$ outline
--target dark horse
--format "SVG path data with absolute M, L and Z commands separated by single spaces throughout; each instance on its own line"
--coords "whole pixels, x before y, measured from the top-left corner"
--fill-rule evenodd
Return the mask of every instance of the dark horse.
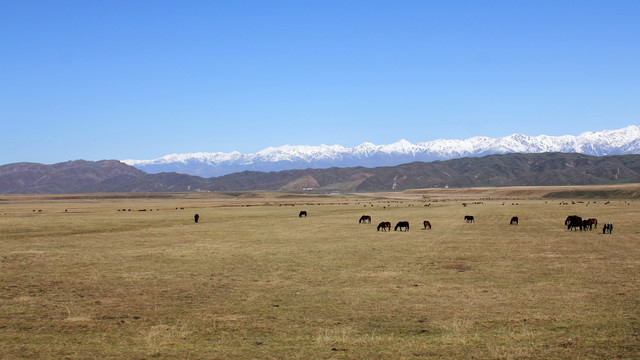
M 518 225 L 518 217 L 512 217 L 510 221 L 510 225 Z
M 465 217 L 464 215 L 464 220 L 468 223 L 473 223 L 474 221 L 474 216 L 466 215 Z
M 568 230 L 572 230 L 577 231 L 579 228 L 581 232 L 582 230 L 582 218 L 576 215 L 571 215 L 567 217 L 565 221 L 565 225 L 566 225 Z
M 423 223 L 425 231 L 427 229 L 431 229 L 431 225 L 430 222 L 425 220 Z
M 592 230 L 593 226 L 593 222 L 592 219 L 585 219 L 583 220 L 582 221 L 582 230 L 586 231 L 587 230 Z
M 397 223 L 394 229 L 394 231 L 398 231 L 399 228 L 401 232 L 402 231 L 409 231 L 409 222 L 407 221 L 401 221 Z
M 371 216 L 366 215 L 362 215 L 360 219 L 359 218 L 359 223 L 371 223 Z
M 300 218 L 304 216 L 306 219 L 307 215 L 307 212 L 303 210 L 304 211 L 300 211 L 299 216 Z
M 613 230 L 613 224 L 609 222 L 606 222 L 603 226 L 603 234 L 607 233 L 611 234 Z
M 391 223 L 389 222 L 381 222 L 377 227 L 377 231 L 380 231 L 382 228 L 382 231 L 390 231 L 391 229 Z
M 194 217 L 195 224 L 196 223 L 198 223 L 200 215 L 199 217 L 199 214 L 195 214 Z

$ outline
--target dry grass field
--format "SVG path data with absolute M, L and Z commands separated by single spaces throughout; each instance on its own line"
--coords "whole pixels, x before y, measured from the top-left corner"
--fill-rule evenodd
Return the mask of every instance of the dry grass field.
M 273 193 L 0 196 L 0 359 L 390 359 L 640 359 L 640 200 L 618 198 L 547 199 L 543 194 L 568 188 L 504 188 L 500 189 L 454 189 L 342 195 L 316 195 Z M 599 229 L 582 233 L 567 231 L 563 219 L 572 214 L 599 219 Z M 407 219 L 412 226 L 409 232 L 377 232 L 376 225 L 382 221 L 396 222 Z M 602 235 L 601 223 L 614 222 L 613 234 Z M 374 218 L 371 224 L 358 224 L 358 218 L 365 214 Z M 422 231 L 422 220 L 429 220 L 434 228 Z M 464 215 L 474 215 L 476 223 L 463 222 Z M 519 216 L 519 225 L 508 225 L 511 216 Z M 298 218 L 300 209 L 308 211 L 308 218 Z M 200 214 L 200 222 L 194 223 L 194 213 Z

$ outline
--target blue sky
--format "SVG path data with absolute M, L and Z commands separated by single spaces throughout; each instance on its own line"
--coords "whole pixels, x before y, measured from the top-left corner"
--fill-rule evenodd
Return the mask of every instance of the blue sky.
M 501 137 L 515 133 L 561 135 L 620 128 L 640 122 L 640 1 L 181 1 L 23 1 L 0 2 L 0 164 L 24 161 L 50 163 L 80 159 L 153 159 L 170 153 L 239 151 L 249 154 L 270 146 L 336 144 L 354 146 L 364 142 L 387 144 L 403 139 L 413 142 L 480 136 Z

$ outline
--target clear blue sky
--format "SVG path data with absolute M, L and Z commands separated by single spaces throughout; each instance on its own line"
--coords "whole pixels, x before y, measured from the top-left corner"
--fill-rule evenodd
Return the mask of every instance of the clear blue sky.
M 79 159 L 153 159 L 170 153 L 234 151 L 252 153 L 270 146 L 336 144 L 354 146 L 366 141 L 384 145 L 404 138 L 412 142 L 479 136 L 506 136 L 514 133 L 560 135 L 619 128 L 640 122 L 640 1 L 201 1 L 55 1 L 8 0 L 0 2 L 0 164 L 24 161 L 50 163 Z

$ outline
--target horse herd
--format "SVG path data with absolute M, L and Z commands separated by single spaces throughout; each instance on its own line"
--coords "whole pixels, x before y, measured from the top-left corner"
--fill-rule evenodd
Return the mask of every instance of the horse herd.
M 394 231 L 408 231 L 410 226 L 408 221 L 400 221 L 395 225 Z M 377 231 L 391 231 L 391 222 L 381 222 L 377 227 Z M 371 223 L 371 216 L 367 215 L 362 215 L 360 219 L 359 218 L 359 223 Z M 428 229 L 431 229 L 431 225 L 428 221 L 424 221 L 426 230 L 428 224 Z
M 394 231 L 409 231 L 410 226 L 408 221 L 399 221 L 394 228 Z M 377 231 L 391 231 L 391 222 L 381 222 L 377 227 Z M 362 215 L 358 223 L 371 223 L 371 217 L 367 215 Z M 423 230 L 428 230 L 432 229 L 432 225 L 431 225 L 430 221 L 425 220 L 423 223 Z M 474 217 L 468 215 L 463 218 L 467 222 L 474 222 Z M 516 225 L 517 223 L 517 217 L 513 217 L 516 219 Z
M 394 231 L 409 231 L 410 226 L 408 221 L 399 221 L 394 228 Z M 391 231 L 391 222 L 380 222 L 377 227 L 377 231 Z M 362 215 L 359 220 L 359 223 L 364 224 L 371 224 L 371 216 L 367 215 Z M 431 225 L 429 221 L 424 221 L 424 229 L 431 229 Z
M 408 221 L 399 221 L 394 228 L 394 231 L 409 231 L 410 226 Z M 391 222 L 380 222 L 377 227 L 377 231 L 391 231 Z M 359 224 L 364 224 L 371 223 L 371 216 L 367 215 L 362 215 L 359 220 Z M 432 229 L 431 221 L 424 220 L 423 223 L 423 230 L 428 230 Z M 474 216 L 469 215 L 465 215 L 463 220 L 470 224 L 475 222 Z M 518 217 L 512 217 L 510 224 L 513 225 L 518 225 Z M 306 211 L 301 211 L 299 215 L 301 217 L 304 215 L 306 218 Z
M 566 229 L 577 231 L 577 230 L 584 231 L 591 230 L 597 227 L 598 222 L 596 218 L 583 219 L 576 215 L 571 215 L 566 218 L 565 223 Z M 399 221 L 394 228 L 394 231 L 409 231 L 410 226 L 408 221 Z M 377 231 L 391 231 L 391 222 L 380 222 L 377 227 Z M 607 222 L 602 226 L 603 234 L 607 233 L 611 234 L 613 230 L 613 223 Z M 362 215 L 359 220 L 359 223 L 364 224 L 370 224 L 372 220 L 371 216 L 367 215 Z M 474 216 L 468 215 L 464 215 L 464 221 L 468 223 L 474 223 L 475 221 Z M 511 217 L 509 224 L 512 225 L 518 225 L 519 221 L 518 216 Z M 423 230 L 431 229 L 432 227 L 430 222 L 425 220 L 423 223 Z M 299 217 L 307 217 L 307 212 L 303 210 L 299 212 Z
M 565 223 L 568 230 L 579 231 L 577 230 L 583 231 L 592 230 L 593 228 L 597 229 L 597 225 L 598 223 L 597 219 L 593 218 L 584 219 L 579 216 L 575 215 L 571 215 L 566 218 Z M 603 234 L 607 233 L 611 234 L 613 230 L 613 225 L 610 221 L 603 224 Z

